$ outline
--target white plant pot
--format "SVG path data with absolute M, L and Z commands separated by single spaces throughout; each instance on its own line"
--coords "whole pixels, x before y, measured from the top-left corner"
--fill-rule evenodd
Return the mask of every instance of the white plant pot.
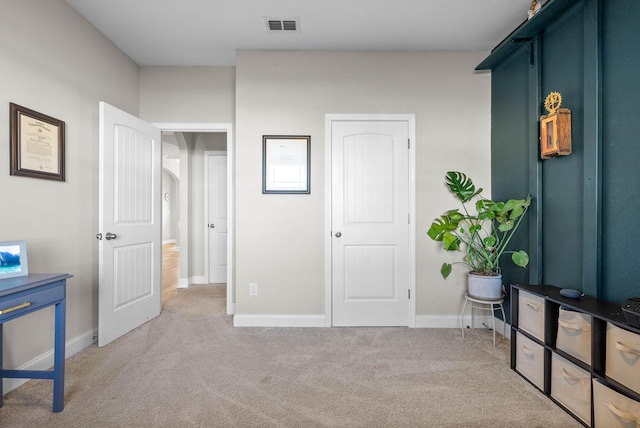
M 493 300 L 502 298 L 502 276 L 500 275 L 491 276 L 481 275 L 477 275 L 472 273 L 468 273 L 468 292 L 470 296 L 483 299 Z

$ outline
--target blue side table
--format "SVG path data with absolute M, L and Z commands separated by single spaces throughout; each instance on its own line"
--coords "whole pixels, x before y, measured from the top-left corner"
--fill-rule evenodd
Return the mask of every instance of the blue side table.
M 53 412 L 61 412 L 64 407 L 64 374 L 65 352 L 66 279 L 73 276 L 66 274 L 31 274 L 24 276 L 4 279 L 0 279 L 0 408 L 3 404 L 3 397 L 2 382 L 3 378 L 22 378 L 49 379 L 53 380 Z M 52 370 L 9 370 L 3 368 L 2 353 L 2 329 L 4 323 L 41 309 L 55 304 L 54 366 Z

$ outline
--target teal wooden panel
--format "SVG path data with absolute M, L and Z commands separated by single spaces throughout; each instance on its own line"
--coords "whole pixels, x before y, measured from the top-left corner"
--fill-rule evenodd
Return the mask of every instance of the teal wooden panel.
M 602 75 L 602 115 L 603 119 L 602 134 L 602 168 L 603 172 L 602 193 L 603 212 L 602 231 L 602 299 L 620 303 L 630 296 L 640 296 L 640 264 L 638 260 L 640 237 L 638 222 L 640 218 L 640 101 L 640 13 L 640 2 L 635 0 L 607 0 L 603 2 Z
M 564 287 L 582 289 L 583 221 L 583 81 L 583 9 L 580 5 L 571 9 L 546 30 L 542 38 L 541 54 L 542 58 L 542 101 L 552 91 L 560 92 L 563 98 L 562 106 L 571 110 L 572 130 L 572 154 L 542 161 L 542 279 L 544 283 Z M 544 109 L 541 105 L 541 111 L 545 113 Z
M 528 192 L 528 146 L 527 142 L 528 100 L 529 53 L 524 47 L 520 47 L 496 67 L 492 71 L 492 185 L 491 192 L 493 200 L 501 200 L 524 197 Z M 519 283 L 528 283 L 528 269 L 517 268 L 506 256 L 501 262 L 504 284 Z M 523 222 L 510 247 L 529 251 L 528 230 L 527 223 L 530 217 Z M 506 320 L 510 320 L 510 312 L 507 299 L 505 303 Z

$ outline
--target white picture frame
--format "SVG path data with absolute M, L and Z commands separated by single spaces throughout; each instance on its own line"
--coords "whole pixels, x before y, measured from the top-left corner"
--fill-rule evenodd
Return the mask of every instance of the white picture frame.
M 0 280 L 2 279 L 29 275 L 28 274 L 28 262 L 26 241 L 0 241 Z

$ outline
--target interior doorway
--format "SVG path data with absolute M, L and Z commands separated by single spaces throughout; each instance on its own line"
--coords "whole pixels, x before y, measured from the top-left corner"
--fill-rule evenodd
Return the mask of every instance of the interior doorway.
M 202 123 L 154 123 L 164 134 L 173 134 L 179 153 L 179 177 L 178 196 L 179 216 L 176 240 L 176 251 L 179 255 L 178 272 L 178 288 L 185 288 L 192 284 L 209 282 L 204 273 L 204 239 L 207 224 L 204 218 L 202 178 L 204 164 L 202 160 L 205 150 L 221 149 L 227 152 L 227 176 L 226 184 L 227 188 L 226 203 L 228 223 L 228 232 L 226 238 L 226 258 L 229 268 L 226 273 L 227 307 L 227 314 L 235 314 L 233 271 L 233 143 L 231 124 Z M 222 141 L 222 147 L 213 147 L 202 142 L 207 140 L 207 135 L 215 134 L 215 140 Z

